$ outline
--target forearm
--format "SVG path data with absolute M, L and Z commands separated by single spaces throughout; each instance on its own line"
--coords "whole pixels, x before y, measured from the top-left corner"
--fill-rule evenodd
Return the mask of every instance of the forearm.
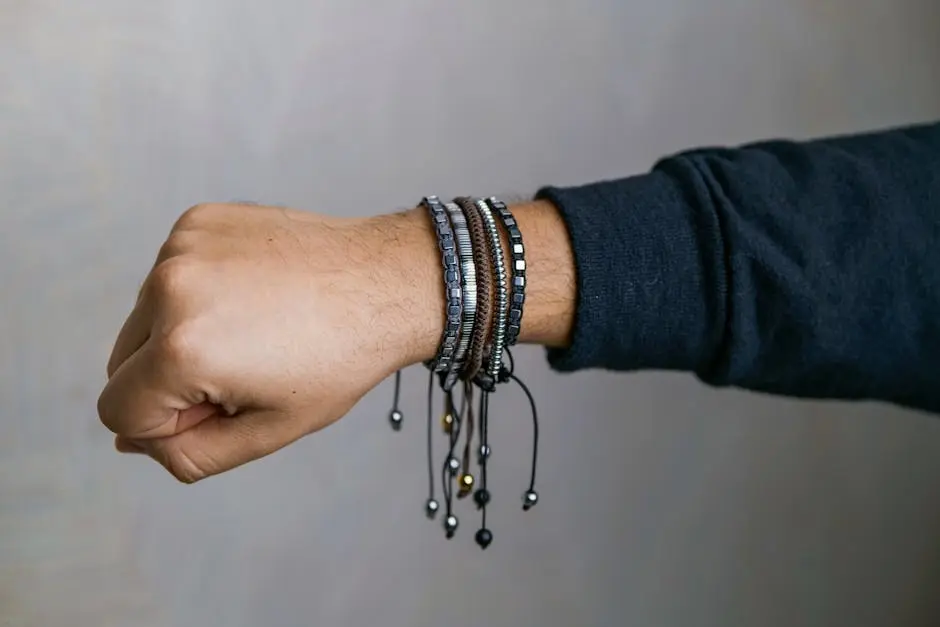
M 712 384 L 738 386 L 792 396 L 885 400 L 940 412 L 940 246 L 940 125 L 804 144 L 776 142 L 732 150 L 700 150 L 662 161 L 649 175 L 574 189 L 547 189 L 541 195 L 559 205 L 571 232 L 578 272 L 577 321 L 570 350 L 551 352 L 552 364 L 563 371 L 594 367 L 626 370 L 655 368 L 693 371 Z

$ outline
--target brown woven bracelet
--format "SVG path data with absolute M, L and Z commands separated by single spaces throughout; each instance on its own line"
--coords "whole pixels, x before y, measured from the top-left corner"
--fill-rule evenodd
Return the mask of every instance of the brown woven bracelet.
M 486 345 L 491 332 L 494 317 L 492 307 L 492 268 L 490 246 L 483 220 L 472 198 L 462 197 L 453 200 L 464 212 L 472 241 L 474 264 L 477 269 L 477 301 L 476 318 L 471 341 L 469 354 L 461 379 L 472 380 L 480 371 L 486 350 Z

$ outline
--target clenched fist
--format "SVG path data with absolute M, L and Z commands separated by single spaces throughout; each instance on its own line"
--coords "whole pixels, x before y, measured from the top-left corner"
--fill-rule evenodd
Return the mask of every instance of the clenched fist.
M 375 384 L 398 368 L 433 354 L 441 320 L 441 285 L 436 243 L 420 212 L 366 219 L 344 220 L 277 208 L 234 205 L 203 205 L 190 210 L 180 218 L 165 243 L 116 342 L 107 368 L 109 379 L 97 405 L 102 422 L 116 434 L 118 450 L 148 453 L 180 480 L 190 483 L 269 453 L 340 418 Z
M 423 210 L 363 219 L 341 219 L 277 208 L 236 205 L 201 205 L 187 211 L 173 228 L 139 294 L 138 301 L 119 334 L 107 368 L 109 379 L 97 404 L 101 421 L 115 433 L 119 451 L 145 453 L 158 461 L 181 481 L 192 482 L 264 456 L 341 418 L 368 391 L 395 370 L 434 356 L 444 323 L 443 275 L 436 237 Z M 566 231 L 555 207 L 536 203 L 515 208 L 516 218 L 527 232 L 530 289 L 522 340 L 557 345 L 567 342 L 574 312 L 574 267 Z

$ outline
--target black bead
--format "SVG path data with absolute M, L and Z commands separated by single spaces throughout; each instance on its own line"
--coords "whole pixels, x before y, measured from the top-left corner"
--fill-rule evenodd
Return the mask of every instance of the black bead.
M 400 431 L 402 427 L 403 417 L 402 413 L 396 409 L 390 412 L 389 417 L 389 421 L 394 431 Z
M 490 494 L 486 488 L 482 488 L 477 490 L 474 494 L 473 498 L 478 508 L 481 508 L 488 504 L 490 500 Z
M 426 501 L 425 510 L 426 514 L 429 519 L 434 519 L 439 509 L 439 503 L 435 499 L 431 498 Z
M 493 536 L 490 530 L 485 528 L 481 528 L 476 532 L 475 537 L 476 542 L 482 549 L 486 549 L 491 543 L 493 539 Z

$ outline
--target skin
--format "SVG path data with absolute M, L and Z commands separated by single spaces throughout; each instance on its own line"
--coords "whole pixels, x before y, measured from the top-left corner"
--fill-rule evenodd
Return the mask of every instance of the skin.
M 273 207 L 211 204 L 192 207 L 177 221 L 141 289 L 135 306 L 119 333 L 107 367 L 108 381 L 97 403 L 102 423 L 116 434 L 115 445 L 120 452 L 149 454 L 181 482 L 192 483 L 271 453 L 340 419 L 370 390 L 398 369 L 433 357 L 444 325 L 442 268 L 436 239 L 424 209 L 362 219 L 345 219 Z M 557 209 L 549 203 L 535 202 L 512 207 L 526 242 L 528 287 L 521 342 L 559 347 L 569 344 L 576 302 L 575 264 L 567 232 Z

